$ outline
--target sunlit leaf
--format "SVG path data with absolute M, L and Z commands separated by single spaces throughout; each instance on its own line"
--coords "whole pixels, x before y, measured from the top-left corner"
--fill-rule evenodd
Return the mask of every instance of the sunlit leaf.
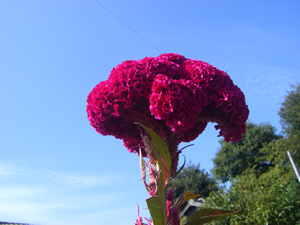
M 185 192 L 183 196 L 185 202 L 187 200 L 196 198 L 200 196 L 202 194 L 196 194 L 189 192 Z
M 166 174 L 165 169 L 165 165 L 163 161 L 159 152 L 155 146 L 154 147 L 150 141 L 150 143 L 151 147 L 155 155 L 159 165 L 160 170 L 161 168 L 160 172 L 160 176 L 161 174 L 164 181 L 167 180 L 168 174 Z
M 186 224 L 184 225 L 200 225 L 217 219 L 224 218 L 224 217 L 239 213 L 241 211 L 230 211 L 214 209 L 201 209 L 197 211 L 190 216 Z
M 156 146 L 153 146 L 151 142 L 150 143 L 152 149 L 155 155 L 159 165 L 160 169 L 160 175 L 157 181 L 157 190 L 153 197 L 150 198 L 146 200 L 151 216 L 155 225 L 157 224 L 160 225 L 160 224 L 165 225 L 166 221 L 166 192 L 165 181 L 169 179 L 169 174 L 166 174 L 165 169 L 165 165 L 167 168 L 168 173 L 169 173 L 171 160 L 169 164 L 169 168 L 167 165 L 166 160 L 163 156 L 162 152 L 164 152 L 167 148 L 162 140 L 155 132 L 148 128 L 140 124 L 150 135 L 154 142 Z M 159 147 L 165 150 L 161 151 L 160 151 L 158 145 Z M 167 151 L 167 155 L 170 156 L 168 149 Z
M 180 202 L 177 202 L 176 207 L 179 207 L 184 201 L 196 198 L 200 196 L 202 194 L 196 194 L 189 192 L 185 192 L 182 196 L 182 200 L 181 198 Z

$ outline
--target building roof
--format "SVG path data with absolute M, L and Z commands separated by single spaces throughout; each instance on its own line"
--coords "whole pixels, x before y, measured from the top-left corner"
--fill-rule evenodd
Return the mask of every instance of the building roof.
M 203 198 L 199 198 L 195 200 L 194 199 L 190 199 L 188 202 L 188 203 L 184 209 L 180 212 L 179 217 L 181 218 L 185 215 L 189 217 L 195 210 L 196 212 L 196 209 L 204 205 L 205 204 L 205 200 Z

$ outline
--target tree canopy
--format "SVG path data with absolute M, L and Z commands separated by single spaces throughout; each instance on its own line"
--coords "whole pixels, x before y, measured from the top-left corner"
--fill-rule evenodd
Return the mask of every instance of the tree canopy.
M 286 171 L 279 166 L 276 166 L 267 172 L 258 177 L 256 175 L 253 169 L 247 169 L 243 175 L 238 175 L 229 190 L 223 189 L 218 192 L 212 192 L 208 198 L 206 198 L 206 203 L 205 207 L 232 210 L 241 210 L 241 212 L 233 216 L 212 222 L 209 224 L 217 224 L 221 225 L 226 224 L 296 224 L 300 223 L 300 193 L 299 184 L 295 182 L 293 171 Z
M 257 125 L 251 122 L 247 122 L 246 134 L 243 135 L 243 139 L 236 143 L 230 142 L 226 142 L 223 140 L 220 141 L 221 147 L 217 153 L 215 158 L 213 159 L 214 165 L 212 172 L 215 179 L 225 182 L 237 176 L 242 174 L 247 168 L 255 168 L 256 172 L 259 174 L 267 171 L 270 166 L 273 166 L 272 162 L 265 159 L 266 153 L 259 150 L 263 148 L 263 146 L 280 138 L 281 136 L 276 134 L 276 129 L 272 126 L 270 124 L 264 123 Z
M 281 123 L 285 134 L 289 135 L 290 136 L 294 134 L 300 135 L 300 84 L 296 85 L 292 85 L 292 91 L 288 92 L 288 95 L 286 96 L 281 108 L 280 107 L 279 115 L 281 119 Z
M 286 96 L 281 108 L 280 107 L 279 115 L 281 119 L 282 129 L 283 127 L 283 133 L 285 136 L 285 151 L 290 151 L 294 161 L 299 171 L 300 168 L 300 84 L 296 85 L 292 85 L 292 91 L 288 92 L 288 95 Z

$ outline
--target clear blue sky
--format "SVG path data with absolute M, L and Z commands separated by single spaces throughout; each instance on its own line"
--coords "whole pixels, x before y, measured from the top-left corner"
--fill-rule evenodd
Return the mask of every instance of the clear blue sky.
M 86 98 L 95 85 L 108 77 L 112 68 L 126 60 L 132 59 L 136 60 L 149 56 L 157 56 L 161 53 L 178 53 L 190 58 L 205 61 L 228 73 L 245 94 L 250 110 L 250 120 L 255 123 L 269 122 L 280 131 L 278 111 L 290 84 L 300 83 L 300 1 L 208 1 L 110 1 L 98 0 L 107 8 L 153 45 L 149 44 L 110 13 L 94 0 L 42 0 L 0 0 L 0 7 L 0 221 L 32 223 L 45 225 L 94 224 L 108 225 L 119 224 L 133 224 L 137 216 L 136 201 L 142 208 L 146 208 L 145 200 L 148 196 L 141 181 L 137 156 L 127 152 L 121 141 L 99 135 L 89 124 L 86 114 Z M 219 147 L 217 133 L 212 125 L 183 153 L 189 161 L 201 164 L 201 168 L 210 171 L 213 166 L 212 159 Z M 141 210 L 141 215 L 148 216 L 147 210 Z

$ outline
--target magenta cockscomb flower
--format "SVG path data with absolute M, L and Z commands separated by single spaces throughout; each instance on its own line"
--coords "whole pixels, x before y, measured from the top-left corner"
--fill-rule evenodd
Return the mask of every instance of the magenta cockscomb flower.
M 173 216 L 173 209 L 174 211 L 173 207 L 174 195 L 173 188 L 172 188 L 167 192 L 166 201 L 166 219 L 167 221 L 171 221 Z
M 143 156 L 153 156 L 145 142 L 146 135 L 135 122 L 139 122 L 155 131 L 164 141 L 170 152 L 172 160 L 172 174 L 176 170 L 178 159 L 177 145 L 181 142 L 190 142 L 199 136 L 204 130 L 208 122 L 215 122 L 219 124 L 214 127 L 220 130 L 219 136 L 223 136 L 226 142 L 231 141 L 236 142 L 241 139 L 246 127 L 245 125 L 249 112 L 243 93 L 232 81 L 226 73 L 202 61 L 189 59 L 177 54 L 170 53 L 161 55 L 157 57 L 149 57 L 136 61 L 126 61 L 117 66 L 112 70 L 108 80 L 100 82 L 89 95 L 87 101 L 87 109 L 88 119 L 97 132 L 103 135 L 111 135 L 122 140 L 129 151 L 138 153 L 139 147 L 143 147 L 142 152 Z

